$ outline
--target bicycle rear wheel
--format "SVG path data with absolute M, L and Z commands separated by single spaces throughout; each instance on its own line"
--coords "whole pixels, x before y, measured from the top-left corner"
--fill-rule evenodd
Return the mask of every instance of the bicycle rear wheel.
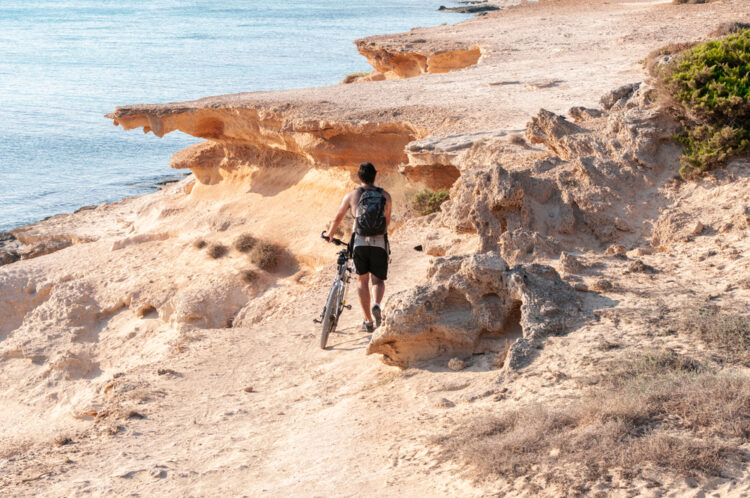
M 341 286 L 337 283 L 332 286 L 323 313 L 322 327 L 320 339 L 320 348 L 325 350 L 327 342 L 330 333 L 334 331 L 336 327 L 337 318 L 337 302 Z

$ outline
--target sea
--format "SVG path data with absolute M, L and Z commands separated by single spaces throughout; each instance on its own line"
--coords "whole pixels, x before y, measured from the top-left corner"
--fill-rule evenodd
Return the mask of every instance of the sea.
M 218 1 L 159 0 L 0 0 L 0 232 L 59 213 L 153 191 L 163 182 L 178 179 L 180 173 L 168 167 L 170 155 L 198 140 L 175 131 L 161 139 L 138 130 L 124 131 L 103 116 L 119 105 L 176 102 L 229 93 L 335 85 L 349 73 L 372 70 L 351 42 L 368 35 L 405 31 L 413 27 L 456 23 L 470 16 L 437 11 L 447 0 L 347 0 L 230 0 Z

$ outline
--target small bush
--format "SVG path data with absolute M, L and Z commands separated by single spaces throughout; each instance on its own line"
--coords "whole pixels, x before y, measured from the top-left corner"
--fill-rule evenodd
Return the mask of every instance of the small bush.
M 243 234 L 236 239 L 233 244 L 234 248 L 239 252 L 246 253 L 253 249 L 257 241 L 256 238 L 249 234 Z
M 521 146 L 527 146 L 527 143 L 525 138 L 522 134 L 518 133 L 511 135 L 509 139 L 510 143 Z
M 672 3 L 675 4 L 701 4 L 708 3 L 712 0 L 673 0 Z
M 357 80 L 362 77 L 368 76 L 371 73 L 366 71 L 360 71 L 362 72 L 357 72 L 346 75 L 344 79 L 343 78 L 342 83 L 347 84 L 351 83 Z
M 227 254 L 228 248 L 221 244 L 213 244 L 208 248 L 207 252 L 210 257 L 214 259 L 220 258 Z
M 439 211 L 442 204 L 449 199 L 449 193 L 447 189 L 442 189 L 435 191 L 425 189 L 414 196 L 413 206 L 419 215 L 424 216 Z
M 251 269 L 249 269 L 241 272 L 240 277 L 243 282 L 247 284 L 250 284 L 257 280 L 259 276 L 257 272 Z
M 717 374 L 709 371 L 696 361 L 668 352 L 657 352 L 614 364 L 599 384 L 581 399 L 553 407 L 536 404 L 477 417 L 448 435 L 435 440 L 443 447 L 443 456 L 460 459 L 474 467 L 480 475 L 500 475 L 512 479 L 532 472 L 549 481 L 566 482 L 577 480 L 579 486 L 605 478 L 609 469 L 624 468 L 633 476 L 646 467 L 653 466 L 682 475 L 720 475 L 727 462 L 741 458 L 740 446 L 750 440 L 750 378 L 740 373 Z
M 72 439 L 66 435 L 61 435 L 56 437 L 55 436 L 54 443 L 55 445 L 60 446 L 68 445 L 73 443 Z
M 281 253 L 281 249 L 274 244 L 263 241 L 258 241 L 250 253 L 250 258 L 252 262 L 260 268 L 267 271 L 271 271 L 277 267 Z
M 673 99 L 684 107 L 686 115 L 681 117 L 684 133 L 678 138 L 685 148 L 685 152 L 681 159 L 680 174 L 687 179 L 722 165 L 731 158 L 746 153 L 750 148 L 750 30 L 744 30 L 721 39 L 703 43 L 685 51 L 667 66 L 660 74 Z
M 198 239 L 193 242 L 193 247 L 200 250 L 207 246 L 207 242 L 205 240 L 201 239 Z

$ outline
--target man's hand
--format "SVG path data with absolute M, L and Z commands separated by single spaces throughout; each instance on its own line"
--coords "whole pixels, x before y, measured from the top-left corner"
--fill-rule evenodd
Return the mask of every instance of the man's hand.
M 329 243 L 332 243 L 333 241 L 333 236 L 324 233 L 322 237 L 324 239 Z

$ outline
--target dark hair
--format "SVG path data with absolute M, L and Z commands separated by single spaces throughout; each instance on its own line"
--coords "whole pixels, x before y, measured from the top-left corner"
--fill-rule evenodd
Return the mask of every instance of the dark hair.
M 366 162 L 360 164 L 358 172 L 358 176 L 360 180 L 364 183 L 368 185 L 374 184 L 375 178 L 377 172 L 374 166 L 370 162 Z

